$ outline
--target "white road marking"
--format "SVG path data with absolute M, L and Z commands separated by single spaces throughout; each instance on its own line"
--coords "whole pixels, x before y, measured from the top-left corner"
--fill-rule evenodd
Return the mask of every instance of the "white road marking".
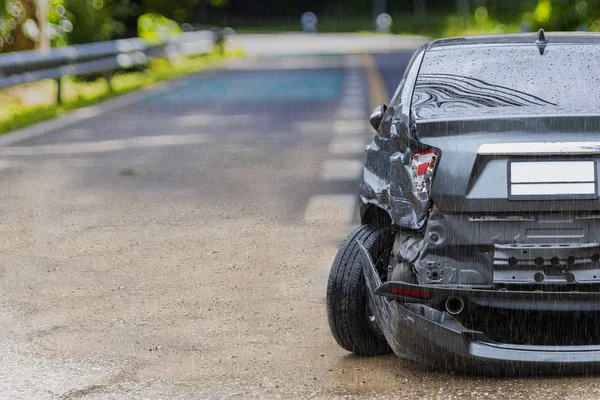
M 362 88 L 363 84 L 363 80 L 361 76 L 359 75 L 351 75 L 347 76 L 344 82 L 344 87 L 347 88 L 351 87 L 354 88 Z
M 339 106 L 344 106 L 344 101 L 348 102 L 348 101 L 352 100 L 352 102 L 360 102 L 364 97 L 364 95 L 355 93 L 352 93 L 348 91 L 347 91 L 343 93 L 342 97 L 342 101 L 341 101 Z
M 333 155 L 342 155 L 363 154 L 365 150 L 366 141 L 365 141 L 358 137 L 353 137 L 349 138 L 344 138 L 334 139 L 329 145 L 329 153 Z
M 353 108 L 361 111 L 366 109 L 366 104 L 364 100 L 356 98 L 350 97 L 343 99 L 340 104 L 340 108 Z
M 262 59 L 246 58 L 248 59 L 234 59 L 227 62 L 225 68 L 232 70 L 286 70 L 328 68 L 339 68 L 342 64 L 338 56 L 311 56 L 307 55 L 305 56 L 291 56 L 279 58 L 273 58 L 269 57 Z M 358 66 L 362 66 L 359 59 Z
M 355 70 L 351 70 L 346 77 L 339 106 L 336 115 L 336 120 L 330 127 L 334 134 L 334 138 L 327 149 L 332 156 L 352 156 L 364 153 L 365 138 L 368 127 L 365 116 L 365 94 L 363 88 L 363 77 L 361 73 Z M 357 208 L 357 196 L 353 193 L 348 194 L 318 195 L 311 197 L 307 205 L 304 216 L 304 221 L 310 223 L 351 224 L 354 220 Z M 355 159 L 343 160 L 330 159 L 325 161 L 321 167 L 319 179 L 323 181 L 359 181 L 363 171 L 363 161 Z M 327 276 L 332 260 L 328 259 L 324 264 L 323 272 L 316 286 L 319 298 L 324 298 L 326 289 Z M 344 62 L 347 67 L 354 62 L 356 66 L 360 65 L 360 57 L 345 57 Z
M 338 107 L 341 109 L 341 108 L 345 108 L 350 106 L 353 107 L 358 107 L 362 109 L 365 109 L 365 100 L 362 99 L 362 96 L 350 95 L 344 95 L 341 100 Z
M 151 148 L 173 146 L 180 146 L 196 144 L 201 144 L 209 142 L 209 136 L 201 134 L 190 134 L 187 135 L 140 136 L 121 140 L 113 140 L 59 144 L 24 147 L 11 147 L 0 149 L 0 155 L 26 156 L 64 154 L 99 153 L 133 149 Z
M 0 160 L 0 170 L 4 170 L 17 169 L 24 167 L 26 163 L 22 161 L 4 160 Z
M 339 119 L 358 119 L 365 116 L 365 111 L 360 109 L 352 107 L 354 108 L 344 108 L 337 111 L 336 116 Z
M 63 130 L 63 134 L 71 139 L 87 139 L 91 138 L 95 135 L 95 131 L 92 129 L 69 129 L 64 131 Z
M 308 132 L 322 132 L 324 133 L 332 131 L 332 126 L 331 122 L 315 121 L 300 121 L 292 123 L 292 129 L 297 131 Z
M 362 80 L 360 76 L 350 76 L 346 78 L 346 83 L 345 88 L 354 88 L 352 89 L 358 88 L 362 89 Z
M 257 120 L 256 116 L 248 115 L 221 115 L 223 116 L 215 115 L 186 115 L 186 116 L 173 117 L 173 123 L 179 127 L 191 127 L 223 125 L 231 125 L 243 123 L 250 123 Z
M 326 181 L 346 180 L 353 181 L 358 181 L 362 175 L 364 163 L 358 160 L 326 160 L 321 167 L 320 179 Z
M 308 223 L 331 224 L 351 224 L 353 221 L 357 203 L 357 196 L 353 194 L 342 194 L 338 195 L 315 195 L 310 198 L 304 214 L 304 221 Z
M 344 67 L 349 69 L 362 67 L 361 59 L 359 56 L 354 55 L 350 56 L 344 57 L 343 61 Z
M 358 78 L 355 79 L 357 80 L 352 80 L 348 82 L 348 84 L 344 87 L 344 91 L 352 91 L 356 93 L 360 92 L 358 91 L 364 92 L 363 90 L 362 83 L 362 79 Z
M 333 132 L 337 135 L 343 136 L 362 135 L 369 130 L 369 126 L 364 118 L 358 118 L 356 119 L 349 119 L 337 121 L 333 124 L 332 128 Z
M 360 97 L 364 96 L 364 90 L 361 88 L 363 87 L 349 87 L 343 90 L 343 95 L 346 96 L 355 96 Z
M 365 104 L 366 100 L 365 96 L 354 95 L 350 95 L 342 94 L 342 99 L 340 103 L 340 107 L 342 107 L 346 104 L 350 103 L 355 104 Z

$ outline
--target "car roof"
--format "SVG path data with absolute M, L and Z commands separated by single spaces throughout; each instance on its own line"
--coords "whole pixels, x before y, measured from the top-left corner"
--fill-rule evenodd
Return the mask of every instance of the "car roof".
M 539 32 L 527 33 L 491 35 L 470 36 L 446 38 L 434 40 L 429 43 L 428 50 L 442 50 L 457 46 L 502 46 L 525 45 L 538 45 Z M 576 32 L 553 32 L 551 33 L 543 32 L 546 40 L 546 45 L 559 44 L 585 44 L 600 45 L 600 33 Z

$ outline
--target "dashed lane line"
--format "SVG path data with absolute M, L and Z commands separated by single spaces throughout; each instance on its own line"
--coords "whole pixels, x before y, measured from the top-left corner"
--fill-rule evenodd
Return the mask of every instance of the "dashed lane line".
M 349 119 L 337 121 L 333 123 L 332 128 L 333 132 L 337 135 L 341 135 L 346 136 L 357 134 L 364 135 L 368 128 L 367 123 L 364 118 L 357 118 L 353 119 Z
M 346 87 L 355 87 L 362 88 L 362 78 L 358 76 L 348 76 L 346 79 Z
M 209 136 L 204 134 L 189 134 L 187 135 L 141 136 L 120 140 L 111 140 L 88 142 L 83 142 L 34 146 L 22 147 L 9 147 L 0 149 L 0 155 L 7 156 L 25 156 L 48 155 L 64 155 L 88 153 L 102 153 L 122 150 L 152 148 L 172 146 L 180 146 L 209 143 L 210 139 Z
M 362 138 L 358 137 L 352 137 L 350 138 L 338 138 L 333 140 L 329 145 L 328 149 L 330 154 L 335 155 L 360 155 L 364 154 L 366 142 Z
M 360 68 L 362 66 L 362 62 L 360 56 L 354 55 L 350 55 L 352 56 L 348 56 L 344 57 L 343 62 L 344 67 L 352 71 L 356 68 Z
M 350 69 L 346 74 L 338 110 L 335 115 L 336 119 L 331 126 L 334 136 L 328 147 L 328 151 L 332 158 L 325 160 L 322 164 L 319 177 L 321 181 L 358 181 L 362 174 L 364 166 L 363 158 L 365 142 L 365 135 L 369 128 L 365 116 L 366 106 L 363 71 L 356 68 L 365 66 L 361 57 L 354 56 L 344 58 L 344 66 Z M 355 193 L 329 195 L 325 194 L 312 196 L 309 200 L 304 215 L 304 222 L 311 223 L 353 224 L 357 210 L 357 197 Z M 320 294 L 324 297 L 326 285 L 326 273 L 329 269 L 331 260 L 327 260 L 327 268 L 323 268 L 323 276 L 318 280 L 322 283 L 318 287 Z M 343 159 L 343 157 L 351 157 L 351 159 Z
M 332 129 L 332 123 L 329 121 L 298 121 L 291 123 L 292 130 L 301 132 L 306 133 L 311 133 L 315 132 L 320 133 L 330 132 Z
M 360 97 L 364 96 L 364 90 L 362 87 L 356 86 L 349 86 L 343 89 L 343 94 L 346 96 L 355 96 Z
M 22 161 L 8 160 L 0 160 L 0 170 L 2 171 L 6 170 L 19 169 L 24 167 L 27 165 L 26 162 Z M 3 267 L 1 265 L 0 267 L 0 272 L 2 272 L 1 268 Z
M 354 107 L 363 110 L 366 108 L 366 103 L 364 99 L 364 98 L 356 96 L 348 96 L 343 98 L 340 104 L 340 107 Z
M 344 64 L 339 56 L 299 56 L 255 58 L 237 59 L 233 59 L 226 62 L 225 68 L 229 70 L 288 70 L 311 69 L 339 68 L 344 66 Z M 360 58 L 354 61 L 360 67 L 361 63 Z
M 255 116 L 241 114 L 243 115 L 188 115 L 173 117 L 172 122 L 175 125 L 179 127 L 194 127 L 231 125 L 256 122 L 259 118 Z
M 365 115 L 362 111 L 353 107 L 351 108 L 345 108 L 341 109 L 336 113 L 336 117 L 339 119 L 359 119 Z

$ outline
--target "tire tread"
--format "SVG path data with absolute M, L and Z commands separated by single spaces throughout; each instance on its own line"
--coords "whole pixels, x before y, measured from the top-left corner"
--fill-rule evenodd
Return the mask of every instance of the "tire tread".
M 377 228 L 370 225 L 362 225 L 353 231 L 341 245 L 333 263 L 327 286 L 327 308 L 329 324 L 333 335 L 336 341 L 342 348 L 360 355 L 373 356 L 391 352 L 387 342 L 374 334 L 369 327 L 366 317 L 366 291 L 362 267 L 362 263 L 358 241 L 362 242 L 366 248 L 373 256 L 377 256 L 376 252 L 386 245 L 386 241 L 391 238 L 388 229 Z

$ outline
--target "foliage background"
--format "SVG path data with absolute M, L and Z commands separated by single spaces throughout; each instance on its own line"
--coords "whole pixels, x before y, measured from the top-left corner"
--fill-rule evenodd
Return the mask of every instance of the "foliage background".
M 48 31 L 53 46 L 76 44 L 142 35 L 149 38 L 161 38 L 165 31 L 178 31 L 170 21 L 174 21 L 185 29 L 208 27 L 213 25 L 230 26 L 239 31 L 300 30 L 299 18 L 303 12 L 312 11 L 318 15 L 320 31 L 359 31 L 372 29 L 372 17 L 373 3 L 380 0 L 130 0 L 0 0 L 0 51 L 24 50 L 36 47 L 39 28 L 35 10 L 39 1 L 49 1 Z M 549 31 L 578 30 L 600 31 L 600 0 L 413 0 L 409 1 L 387 0 L 387 11 L 394 19 L 393 32 L 398 33 L 410 33 L 440 36 L 481 33 L 494 33 L 536 30 L 542 27 Z

